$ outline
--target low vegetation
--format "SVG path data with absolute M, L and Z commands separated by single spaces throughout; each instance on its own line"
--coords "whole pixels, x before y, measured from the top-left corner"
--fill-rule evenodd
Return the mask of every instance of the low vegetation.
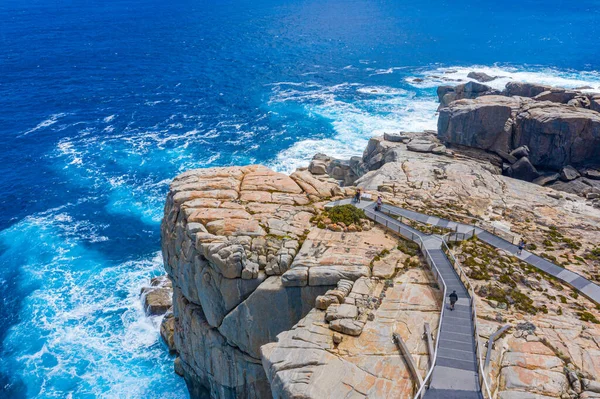
M 361 220 L 366 218 L 364 211 L 353 206 L 354 205 L 345 205 L 335 206 L 330 209 L 326 211 L 327 215 L 333 223 L 343 223 L 346 225 L 348 225 L 356 223 L 360 223 Z

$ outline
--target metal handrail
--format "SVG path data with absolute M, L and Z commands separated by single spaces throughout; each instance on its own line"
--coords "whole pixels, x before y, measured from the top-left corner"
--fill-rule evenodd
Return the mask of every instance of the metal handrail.
M 515 239 L 518 238 L 516 235 L 511 232 L 492 226 L 492 232 L 483 227 L 478 226 L 476 224 L 474 225 L 478 227 L 484 230 L 493 235 L 498 236 L 495 232 L 500 231 L 512 237 L 510 243 L 515 244 Z M 481 223 L 482 224 L 490 224 L 490 222 L 476 217 L 446 211 L 447 214 L 471 219 Z M 461 223 L 464 224 L 473 225 L 475 224 L 467 223 Z
M 383 204 L 382 206 L 388 208 L 387 211 L 383 210 L 383 212 L 390 214 L 397 218 L 403 223 L 416 229 L 413 225 L 414 223 L 425 226 L 425 227 L 429 226 L 429 233 L 424 232 L 424 234 L 428 234 L 430 235 L 434 234 L 433 227 L 439 227 L 448 230 L 453 230 L 448 228 L 445 228 L 424 222 L 405 216 L 393 211 L 393 209 L 389 209 L 389 205 Z M 409 221 L 411 223 L 406 223 L 405 221 Z
M 442 304 L 435 343 L 435 348 L 433 361 L 422 383 L 414 397 L 416 399 L 420 398 L 431 377 L 436 363 L 439 346 L 443 317 L 445 309 L 445 300 L 447 292 L 447 287 L 441 275 L 441 273 L 435 264 L 431 255 L 426 247 L 424 242 L 420 236 L 401 226 L 397 226 L 398 229 L 397 233 L 412 241 L 417 242 L 425 258 L 426 262 L 434 273 L 436 280 L 443 288 Z M 387 219 L 383 218 L 384 223 L 377 221 L 377 213 L 368 207 L 364 209 L 366 215 L 372 214 L 373 215 L 372 219 L 384 225 L 385 227 L 390 228 Z M 402 230 L 407 231 L 410 235 L 403 234 Z M 395 223 L 400 224 L 397 220 L 392 219 Z
M 504 238 L 499 236 L 496 232 L 501 232 L 510 236 L 510 243 L 515 245 L 515 240 L 519 237 L 510 232 L 503 229 L 497 228 L 495 226 L 491 226 L 491 231 L 483 227 L 469 223 L 455 222 L 460 224 L 465 225 L 475 226 L 487 232 L 505 240 L 509 241 Z M 489 224 L 489 222 L 479 218 L 467 215 L 460 214 L 452 212 L 444 211 L 449 215 L 458 216 L 462 218 L 467 218 L 478 221 L 481 224 Z M 429 224 L 425 222 L 420 222 L 414 219 L 402 215 L 398 215 L 398 216 L 424 224 Z M 459 233 L 455 231 L 457 235 L 458 234 L 465 234 L 463 233 Z M 421 212 L 412 211 L 416 213 L 420 213 Z M 395 208 L 397 206 L 391 205 Z M 443 217 L 439 219 L 444 219 Z M 403 208 L 397 207 L 401 209 Z
M 471 298 L 471 305 L 472 311 L 471 316 L 473 320 L 474 330 L 474 337 L 479 373 L 480 386 L 485 387 L 485 392 L 482 388 L 482 392 L 487 393 L 487 398 L 492 399 L 492 397 L 489 386 L 484 374 L 484 367 L 479 340 L 477 317 L 475 298 L 476 298 L 474 289 L 470 281 L 464 272 L 462 268 L 447 245 L 444 238 L 442 242 L 448 254 L 448 258 L 452 260 L 450 263 L 458 274 L 461 281 L 469 290 Z

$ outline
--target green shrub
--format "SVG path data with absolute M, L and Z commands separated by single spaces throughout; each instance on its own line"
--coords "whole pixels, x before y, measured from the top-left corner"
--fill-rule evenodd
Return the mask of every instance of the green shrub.
M 411 241 L 403 240 L 405 239 L 400 239 L 399 242 L 397 249 L 406 254 L 410 256 L 414 256 L 418 254 L 420 249 L 419 245 Z
M 511 278 L 508 274 L 503 274 L 505 275 L 500 276 L 499 280 L 500 282 L 511 286 L 512 287 L 516 287 L 516 284 Z
M 348 204 L 333 207 L 327 211 L 327 215 L 333 223 L 339 223 L 341 222 L 348 226 L 352 224 L 359 223 L 362 219 L 366 219 L 366 216 L 363 210 L 357 208 L 352 205 Z
M 600 320 L 597 319 L 594 315 L 589 312 L 585 311 L 581 312 L 579 312 L 578 315 L 582 321 L 591 322 L 595 324 L 600 324 Z
M 572 240 L 573 239 L 567 238 L 563 238 L 563 242 L 565 243 L 568 248 L 576 250 L 581 248 L 582 244 L 580 242 Z

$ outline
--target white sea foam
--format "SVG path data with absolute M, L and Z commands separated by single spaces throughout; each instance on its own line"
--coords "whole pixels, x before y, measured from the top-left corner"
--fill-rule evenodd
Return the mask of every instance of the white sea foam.
M 0 362 L 0 367 L 11 367 L 11 373 L 18 374 L 30 394 L 51 398 L 74 396 L 143 398 L 153 397 L 162 384 L 168 384 L 172 389 L 160 397 L 183 398 L 187 396 L 184 385 L 172 372 L 171 361 L 160 343 L 159 332 L 160 318 L 145 317 L 138 292 L 154 276 L 164 272 L 159 251 L 148 258 L 113 264 L 85 244 L 85 237 L 95 234 L 92 227 L 87 221 L 77 220 L 66 206 L 29 217 L 7 230 L 0 232 L 0 240 L 6 249 L 2 257 L 10 256 L 16 264 L 21 264 L 20 278 L 23 285 L 37 287 L 22 303 L 20 322 L 11 328 L 3 343 L 9 355 Z
M 377 96 L 391 96 L 406 95 L 409 93 L 405 90 L 396 88 L 392 88 L 383 86 L 363 86 L 365 87 L 360 87 L 355 90 L 359 93 Z
M 440 85 L 447 84 L 454 85 L 472 80 L 466 76 L 472 71 L 480 71 L 499 78 L 486 84 L 500 90 L 510 81 L 532 82 L 562 87 L 573 88 L 588 86 L 594 87 L 596 91 L 600 91 L 600 73 L 594 71 L 588 72 L 565 71 L 549 68 L 525 68 L 475 65 L 467 67 L 444 67 L 424 69 L 404 78 L 409 87 L 414 87 L 415 92 L 400 88 L 381 86 L 367 86 L 356 83 L 346 83 L 330 86 L 322 86 L 314 82 L 282 82 L 274 85 L 270 105 L 288 102 L 294 102 L 302 105 L 308 118 L 316 116 L 327 120 L 334 132 L 333 136 L 322 139 L 308 139 L 299 141 L 279 153 L 269 165 L 280 171 L 289 172 L 300 166 L 306 166 L 316 152 L 322 152 L 335 157 L 342 158 L 361 154 L 369 137 L 391 131 L 418 131 L 437 128 L 437 98 L 433 89 Z M 369 72 L 371 76 L 378 74 L 388 74 L 404 68 L 378 68 L 364 67 L 364 71 Z M 368 66 L 371 62 L 362 59 L 361 64 Z
M 573 71 L 564 71 L 552 68 L 540 68 L 532 67 L 527 69 L 520 67 L 505 67 L 493 66 L 495 67 L 474 65 L 467 67 L 443 67 L 423 71 L 417 75 L 407 77 L 405 80 L 413 86 L 421 88 L 430 88 L 445 84 L 454 85 L 475 80 L 466 76 L 472 71 L 483 72 L 491 76 L 497 76 L 498 78 L 485 84 L 499 90 L 503 89 L 507 83 L 512 81 L 521 82 L 537 83 L 559 87 L 572 88 L 590 86 L 594 89 L 588 91 L 600 91 L 600 73 L 596 71 L 583 72 Z M 421 82 L 413 82 L 416 77 L 424 80 Z
M 22 133 L 21 136 L 24 136 L 37 131 L 48 127 L 53 125 L 58 122 L 59 119 L 67 115 L 66 113 L 58 113 L 52 115 L 48 118 L 41 122 L 33 128 L 30 129 Z
M 322 152 L 337 158 L 347 158 L 361 154 L 369 138 L 386 132 L 405 131 L 420 131 L 426 129 L 435 129 L 437 103 L 432 95 L 416 100 L 415 93 L 397 88 L 382 86 L 366 86 L 356 83 L 346 83 L 330 86 L 323 86 L 309 83 L 298 90 L 287 85 L 275 87 L 270 102 L 271 106 L 283 102 L 296 102 L 302 105 L 307 115 L 319 117 L 329 122 L 334 132 L 334 136 L 318 140 L 310 139 L 298 141 L 288 148 L 280 152 L 270 164 L 276 170 L 288 173 L 301 166 L 306 166 L 315 153 Z
M 103 121 L 105 123 L 109 123 L 113 121 L 115 119 L 116 115 L 114 114 L 112 115 L 110 115 L 104 118 Z

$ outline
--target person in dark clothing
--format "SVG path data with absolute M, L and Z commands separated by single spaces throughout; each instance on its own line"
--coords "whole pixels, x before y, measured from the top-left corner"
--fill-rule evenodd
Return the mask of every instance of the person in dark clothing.
M 358 203 L 360 203 L 361 199 L 361 191 L 359 188 L 356 192 L 355 197 L 355 201 Z
M 458 296 L 455 290 L 449 295 L 450 303 L 450 310 L 454 310 L 455 303 L 457 302 L 458 298 Z
M 519 241 L 517 255 L 521 255 L 522 254 L 522 250 L 525 248 L 526 244 L 525 240 L 522 239 Z

